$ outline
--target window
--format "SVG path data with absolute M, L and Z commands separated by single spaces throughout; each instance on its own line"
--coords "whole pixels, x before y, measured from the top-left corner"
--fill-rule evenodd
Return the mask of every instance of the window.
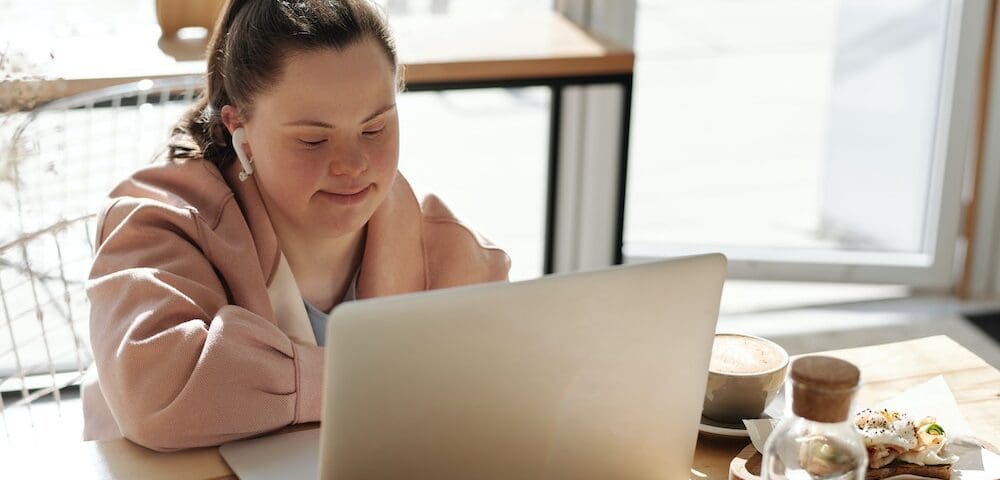
M 974 100 L 986 15 L 982 3 L 929 0 L 874 2 L 858 0 L 758 0 L 738 3 L 724 0 L 642 0 L 637 3 L 635 44 L 637 59 L 625 239 L 625 257 L 636 260 L 704 251 L 723 251 L 730 257 L 733 276 L 763 279 L 878 282 L 944 287 L 951 284 L 964 162 L 974 111 Z

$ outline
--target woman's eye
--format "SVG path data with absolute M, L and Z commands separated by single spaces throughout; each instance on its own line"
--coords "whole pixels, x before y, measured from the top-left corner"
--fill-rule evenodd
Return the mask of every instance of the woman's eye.
M 380 128 L 365 130 L 363 133 L 365 136 L 372 137 L 379 135 L 384 129 L 384 127 L 378 127 Z
M 316 147 L 326 142 L 328 140 L 324 139 L 313 141 L 306 140 L 302 139 L 299 139 L 299 142 L 306 145 L 310 147 Z

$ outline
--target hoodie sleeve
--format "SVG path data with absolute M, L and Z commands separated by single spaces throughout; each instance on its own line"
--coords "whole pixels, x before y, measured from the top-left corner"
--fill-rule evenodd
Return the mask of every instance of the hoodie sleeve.
M 508 281 L 511 261 L 507 253 L 481 234 L 457 218 L 439 197 L 430 194 L 425 196 L 421 203 L 424 219 L 424 242 L 427 253 L 427 266 L 432 288 L 443 288 L 489 282 Z
M 322 387 L 323 348 L 295 344 L 271 321 L 251 311 L 228 303 L 226 287 L 196 239 L 204 223 L 192 210 L 151 202 L 124 198 L 110 207 L 99 223 L 98 246 L 87 289 L 91 304 L 91 338 L 101 389 L 124 436 L 141 445 L 162 451 L 213 445 L 266 432 L 292 423 L 319 421 Z

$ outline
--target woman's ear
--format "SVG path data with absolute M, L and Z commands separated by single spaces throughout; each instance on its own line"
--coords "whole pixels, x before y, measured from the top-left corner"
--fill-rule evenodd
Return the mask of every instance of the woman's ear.
M 231 135 L 237 129 L 243 127 L 243 122 L 241 117 L 237 108 L 231 105 L 225 105 L 221 110 L 220 115 L 223 123 Z

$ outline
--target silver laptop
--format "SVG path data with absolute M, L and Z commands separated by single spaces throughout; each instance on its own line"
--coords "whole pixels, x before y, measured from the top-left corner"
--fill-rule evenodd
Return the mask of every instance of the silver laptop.
M 320 440 L 320 477 L 340 479 L 655 479 L 689 478 L 726 265 L 723 255 L 714 254 L 585 273 L 551 276 L 519 283 L 496 283 L 354 302 L 337 307 L 331 315 L 326 342 L 325 391 Z

